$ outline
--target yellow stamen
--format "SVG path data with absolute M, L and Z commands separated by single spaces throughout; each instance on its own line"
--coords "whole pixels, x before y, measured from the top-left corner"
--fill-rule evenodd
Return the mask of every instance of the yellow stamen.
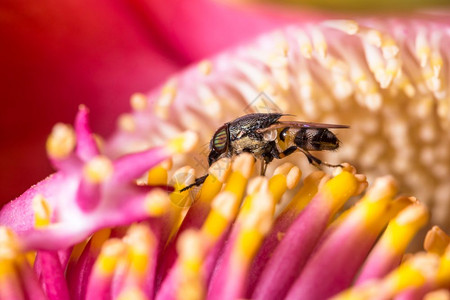
M 224 190 L 235 194 L 238 199 L 242 199 L 248 179 L 252 173 L 254 164 L 254 157 L 250 154 L 244 153 L 236 157 L 232 165 L 232 172 L 228 178 L 225 186 Z
M 179 254 L 178 277 L 177 292 L 176 299 L 203 299 L 206 291 L 205 287 L 205 283 L 203 279 L 202 268 L 204 260 L 205 251 L 202 239 L 202 235 L 198 232 L 193 230 L 186 230 L 180 237 L 177 244 L 177 249 Z
M 169 158 L 151 169 L 149 171 L 147 178 L 147 183 L 150 185 L 166 185 L 168 182 L 168 172 L 172 167 L 173 163 L 171 158 Z
M 142 111 L 146 109 L 147 107 L 147 102 L 148 102 L 147 98 L 144 94 L 140 93 L 135 93 L 131 96 L 130 101 L 131 107 L 136 111 Z
M 180 192 L 180 190 L 193 183 L 195 178 L 195 170 L 187 165 L 176 170 L 170 182 L 173 187 L 174 187 L 175 191 L 170 194 L 170 199 L 172 203 L 176 206 L 181 207 L 186 207 L 193 203 L 193 196 L 190 190 L 187 190 Z
M 289 204 L 283 212 L 293 211 L 297 214 L 301 212 L 307 205 L 315 195 L 317 193 L 319 184 L 324 177 L 325 173 L 321 171 L 317 171 L 312 173 L 304 179 L 303 184 L 301 188 L 293 198 Z M 326 177 L 325 180 L 329 180 L 329 177 Z
M 170 199 L 168 193 L 160 189 L 153 189 L 147 196 L 147 198 L 145 202 L 146 212 L 147 212 L 149 216 L 154 216 L 156 217 L 161 216 L 167 212 L 170 208 Z
M 445 289 L 441 289 L 439 290 L 433 291 L 426 294 L 423 299 L 426 300 L 450 300 L 450 291 Z
M 423 205 L 417 204 L 415 205 L 411 205 L 401 211 L 397 217 L 390 222 L 380 241 L 381 243 L 385 244 L 396 253 L 400 254 L 404 252 L 408 244 L 420 228 L 425 225 L 428 220 L 428 211 Z
M 52 213 L 51 208 L 49 204 L 44 198 L 41 194 L 37 194 L 32 200 L 32 207 L 34 214 L 34 222 L 35 228 L 44 228 L 48 226 L 51 222 L 51 215 Z
M 433 226 L 427 233 L 424 243 L 424 247 L 427 252 L 432 253 L 439 255 L 443 255 L 444 254 L 447 247 L 450 243 L 450 237 L 442 230 L 437 226 Z
M 155 114 L 160 118 L 164 120 L 168 119 L 169 111 L 170 107 L 174 101 L 177 93 L 177 85 L 175 80 L 171 79 L 162 88 L 160 97 L 157 100 L 154 109 Z
M 359 28 L 358 24 L 356 21 L 350 20 L 329 20 L 322 23 L 326 26 L 337 29 L 346 33 L 350 35 L 356 34 L 358 32 Z
M 430 56 L 430 54 L 431 50 L 429 45 L 424 31 L 420 31 L 417 35 L 416 37 L 415 44 L 415 53 L 418 59 L 419 59 L 420 65 L 423 69 L 426 65 Z
M 225 191 L 216 196 L 213 201 L 211 206 L 211 210 L 209 214 L 202 227 L 201 231 L 207 236 L 211 238 L 212 242 L 214 242 L 223 234 L 225 230 L 228 226 L 235 218 L 237 214 L 239 208 L 240 200 L 233 194 L 229 192 Z
M 444 286 L 448 287 L 450 284 L 450 245 L 448 245 L 443 255 L 442 255 L 437 274 L 437 284 L 444 287 Z
M 384 279 L 380 290 L 385 293 L 389 293 L 388 298 L 401 292 L 408 288 L 420 287 L 428 280 L 433 280 L 436 274 L 439 263 L 438 256 L 431 254 L 420 253 L 415 255 L 401 265 L 397 269 L 393 271 Z
M 148 300 L 147 296 L 145 294 L 141 289 L 136 287 L 131 287 L 133 288 L 128 288 L 121 292 L 118 297 L 117 299 L 120 300 L 127 300 L 131 299 L 136 300 Z
M 269 179 L 269 189 L 275 199 L 276 203 L 280 202 L 282 196 L 287 189 L 291 189 L 295 187 L 299 181 L 301 176 L 301 172 L 299 168 L 295 166 L 290 163 L 285 163 L 275 169 L 274 175 Z
M 312 27 L 310 31 L 312 38 L 314 49 L 318 54 L 320 57 L 325 58 L 327 54 L 327 44 L 322 32 L 320 31 L 315 27 Z
M 121 130 L 126 132 L 130 132 L 130 133 L 135 131 L 137 126 L 135 121 L 133 115 L 128 113 L 125 113 L 120 115 L 117 122 L 118 122 L 118 126 Z
M 152 231 L 151 231 L 149 227 L 143 224 L 133 224 L 129 229 L 126 236 L 122 240 L 128 245 L 129 253 L 128 259 L 130 260 L 130 271 L 129 275 L 139 281 L 143 280 L 147 270 L 152 262 L 150 258 L 151 251 L 154 251 L 156 246 L 156 241 Z
M 110 277 L 114 274 L 119 258 L 126 252 L 126 246 L 120 239 L 114 238 L 106 241 L 102 247 L 101 251 L 95 263 L 94 268 L 94 272 L 98 272 L 101 276 Z
M 198 135 L 194 132 L 190 131 L 186 131 L 168 142 L 167 147 L 168 151 L 172 154 L 182 154 L 190 151 L 197 145 L 198 141 Z
M 201 189 L 198 201 L 205 203 L 209 205 L 213 199 L 219 192 L 223 184 L 228 177 L 231 171 L 231 160 L 228 158 L 224 158 L 212 164 L 212 165 L 209 169 L 209 175 L 206 179 Z
M 205 75 L 209 75 L 211 73 L 212 69 L 212 62 L 209 60 L 204 60 L 199 63 L 198 64 L 198 68 L 201 73 Z
M 237 225 L 240 231 L 236 239 L 234 253 L 234 262 L 239 266 L 243 261 L 247 264 L 250 263 L 260 246 L 264 237 L 269 231 L 273 222 L 273 212 L 275 208 L 275 202 L 269 190 L 269 186 L 267 178 L 263 177 L 253 179 L 259 181 L 257 186 L 251 194 L 247 197 L 239 214 L 237 221 Z
M 319 191 L 323 196 L 323 198 L 330 206 L 333 212 L 334 211 L 338 210 L 347 199 L 354 195 L 358 188 L 358 182 L 354 174 L 347 171 L 343 171 L 335 177 L 329 180 Z
M 95 157 L 85 164 L 83 168 L 83 174 L 87 180 L 93 183 L 97 184 L 103 182 L 107 178 L 113 173 L 113 165 L 110 159 L 105 156 L 100 155 Z
M 51 133 L 47 140 L 46 145 L 47 152 L 49 156 L 58 159 L 62 159 L 66 157 L 71 154 L 75 147 L 76 142 L 76 138 L 75 133 L 72 127 L 68 125 L 60 123 L 57 123 L 53 128 Z

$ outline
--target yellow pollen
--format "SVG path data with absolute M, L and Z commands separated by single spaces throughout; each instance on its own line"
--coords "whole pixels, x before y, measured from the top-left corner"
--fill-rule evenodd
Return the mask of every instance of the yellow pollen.
M 35 228 L 44 228 L 51 224 L 51 215 L 52 214 L 50 205 L 49 204 L 41 194 L 37 194 L 32 200 L 32 207 L 34 214 L 34 218 Z
M 423 205 L 415 204 L 417 205 L 411 205 L 406 208 L 394 219 L 390 222 L 387 228 L 382 237 L 383 242 L 385 238 L 389 247 L 395 252 L 400 254 L 404 252 L 408 244 L 420 228 L 425 225 L 428 220 L 428 213 L 426 209 Z
M 439 255 L 443 255 L 444 254 L 447 247 L 450 243 L 450 237 L 441 229 L 437 226 L 433 226 L 427 233 L 424 243 L 424 247 L 427 252 L 432 253 Z
M 419 31 L 416 37 L 415 44 L 415 52 L 418 59 L 419 59 L 420 65 L 423 68 L 427 65 L 428 59 L 430 55 L 431 50 L 426 37 L 424 31 Z
M 58 159 L 62 159 L 66 157 L 71 154 L 75 147 L 76 142 L 76 138 L 75 133 L 72 127 L 68 125 L 60 123 L 57 123 L 53 128 L 51 133 L 47 140 L 46 147 L 48 155 L 54 158 Z
M 326 57 L 327 53 L 327 44 L 322 32 L 318 29 L 316 27 L 312 27 L 310 30 L 310 35 L 311 33 L 314 49 L 319 56 L 319 57 L 324 58 Z
M 198 64 L 198 68 L 201 73 L 205 75 L 209 75 L 211 73 L 212 69 L 212 62 L 209 60 L 203 60 Z
M 100 253 L 95 263 L 94 269 L 98 272 L 103 276 L 108 276 L 108 277 L 112 276 L 116 268 L 119 258 L 125 254 L 126 250 L 126 246 L 121 240 L 116 238 L 113 238 L 106 241 L 103 245 Z
M 425 295 L 423 299 L 426 300 L 449 300 L 450 298 L 450 291 L 445 289 L 440 289 L 428 293 Z
M 195 132 L 191 131 L 186 131 L 169 141 L 167 145 L 168 150 L 173 154 L 181 154 L 192 151 L 193 148 L 197 145 L 198 141 L 198 136 Z
M 147 98 L 144 94 L 140 93 L 135 93 L 131 96 L 130 101 L 131 107 L 136 111 L 142 111 L 146 109 L 147 107 L 147 102 L 148 102 Z
M 146 208 L 147 213 L 151 216 L 160 216 L 164 214 L 169 210 L 170 206 L 170 199 L 168 193 L 160 189 L 153 189 L 147 196 L 147 198 L 145 202 Z
M 166 185 L 168 182 L 168 172 L 172 167 L 172 159 L 170 158 L 149 170 L 148 176 L 147 177 L 147 181 L 148 185 Z
M 118 127 L 122 130 L 126 132 L 134 132 L 136 129 L 136 124 L 134 118 L 132 114 L 124 113 L 125 114 L 121 114 L 118 119 Z
M 148 300 L 148 299 L 145 294 L 140 288 L 136 287 L 130 287 L 121 292 L 120 293 L 117 299 L 120 300 L 131 300 L 129 299 L 138 300 Z
M 346 33 L 350 35 L 353 35 L 357 33 L 359 29 L 358 23 L 356 21 L 350 20 L 330 20 L 328 21 L 324 21 L 323 24 L 331 28 L 337 29 Z
M 175 100 L 177 92 L 176 81 L 172 79 L 167 82 L 162 88 L 160 97 L 157 100 L 154 109 L 155 114 L 160 118 L 164 120 L 168 119 L 169 111 L 170 107 Z
M 113 165 L 110 159 L 105 156 L 100 155 L 92 159 L 84 165 L 83 172 L 84 177 L 88 180 L 93 183 L 98 184 L 104 181 L 113 173 Z

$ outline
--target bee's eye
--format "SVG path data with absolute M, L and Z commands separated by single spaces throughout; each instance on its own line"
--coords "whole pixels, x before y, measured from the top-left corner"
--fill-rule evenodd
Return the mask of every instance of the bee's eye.
M 212 142 L 212 146 L 216 151 L 221 152 L 227 147 L 228 136 L 227 135 L 227 130 L 226 126 L 223 126 L 217 130 L 213 138 Z

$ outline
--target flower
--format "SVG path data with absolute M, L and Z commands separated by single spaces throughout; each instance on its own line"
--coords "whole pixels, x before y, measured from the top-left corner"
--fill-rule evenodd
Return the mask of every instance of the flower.
M 192 66 L 147 95 L 137 94 L 131 99 L 133 111 L 120 116 L 119 128 L 107 145 L 107 150 L 113 157 L 158 144 L 174 134 L 187 129 L 200 132 L 200 145 L 206 144 L 215 130 L 222 124 L 244 113 L 277 111 L 295 115 L 300 120 L 351 125 L 351 129 L 338 132 L 343 146 L 331 156 L 337 161 L 351 161 L 372 180 L 384 174 L 392 174 L 399 180 L 400 188 L 431 205 L 433 223 L 449 229 L 448 209 L 450 198 L 448 145 L 450 141 L 446 132 L 449 120 L 449 91 L 446 82 L 448 75 L 447 52 L 443 49 L 448 42 L 447 25 L 436 13 L 433 22 L 424 17 L 413 19 L 390 18 L 351 20 L 332 20 L 291 25 L 261 36 L 252 43 L 238 47 Z M 201 172 L 205 170 L 207 149 L 199 147 L 194 153 L 202 154 L 186 158 L 186 162 Z M 291 162 L 303 160 L 302 168 L 307 168 L 307 161 L 292 155 Z
M 319 13 L 281 13 L 276 9 L 241 9 L 206 0 L 181 1 L 175 0 L 161 2 L 152 0 L 108 2 L 92 4 L 67 1 L 55 3 L 47 0 L 37 4 L 23 3 L 19 1 L 4 2 L 1 6 L 0 24 L 3 29 L 0 33 L 4 46 L 0 50 L 2 79 L 0 89 L 4 101 L 0 111 L 1 147 L 0 163 L 2 170 L 0 177 L 4 187 L 0 191 L 0 206 L 17 196 L 30 186 L 53 171 L 48 163 L 43 145 L 48 132 L 56 122 L 70 123 L 80 103 L 87 105 L 96 117 L 92 124 L 95 131 L 105 136 L 111 134 L 117 116 L 128 109 L 127 98 L 136 91 L 149 91 L 169 76 L 189 64 L 276 27 L 298 18 L 309 20 L 318 17 Z
M 110 223 L 110 216 L 92 213 L 97 208 L 86 210 L 81 204 L 77 215 L 79 223 L 95 220 L 101 223 L 103 228 L 90 227 L 97 232 L 84 231 L 84 239 L 74 240 L 67 225 L 77 226 L 64 218 L 42 219 L 42 209 L 34 209 L 34 219 L 47 222 L 36 222 L 33 232 L 22 232 L 0 227 L 0 295 L 6 299 L 34 298 L 39 299 L 201 299 L 235 299 L 239 298 L 270 299 L 327 298 L 333 296 L 337 299 L 404 296 L 419 297 L 432 293 L 445 293 L 450 285 L 449 261 L 450 237 L 437 227 L 429 231 L 425 243 L 426 253 L 413 254 L 401 264 L 401 259 L 408 244 L 428 219 L 428 210 L 413 197 L 398 196 L 395 180 L 389 176 L 380 178 L 360 197 L 367 187 L 366 177 L 356 173 L 354 167 L 346 164 L 332 176 L 320 171 L 313 172 L 300 181 L 302 174 L 299 168 L 287 162 L 278 167 L 269 177 L 254 176 L 254 158 L 249 154 L 241 154 L 232 162 L 227 158 L 220 160 L 211 166 L 209 175 L 198 193 L 178 191 L 193 181 L 193 177 L 186 177 L 171 194 L 154 187 L 147 197 L 138 222 L 132 224 L 139 201 L 132 203 L 133 209 L 126 209 L 130 204 L 117 202 L 110 212 L 122 217 L 113 218 L 118 223 Z M 166 161 L 151 167 L 148 177 L 149 183 L 159 183 L 167 180 L 172 164 Z M 337 213 L 351 197 L 359 197 L 358 203 L 339 214 Z M 198 199 L 187 208 L 174 201 L 180 197 Z M 134 184 L 109 186 L 113 192 L 122 194 Z M 59 188 L 50 177 L 47 181 L 48 189 L 43 194 Z M 279 206 L 280 212 L 276 214 L 276 208 L 287 196 L 290 205 Z M 100 196 L 104 206 L 111 206 L 113 201 Z M 136 170 L 136 164 L 123 164 L 124 168 Z M 63 226 L 64 236 L 54 229 Z M 61 176 L 71 176 L 61 167 Z M 114 172 L 125 173 L 117 167 L 110 176 L 115 177 Z M 82 108 L 78 120 L 86 116 Z M 66 197 L 65 204 L 71 204 L 72 198 Z M 140 156 L 148 157 L 145 152 L 134 156 Z M 84 144 L 79 136 L 77 144 Z M 151 149 L 152 154 L 162 149 Z M 79 185 L 79 192 L 86 186 Z M 42 234 L 36 238 L 37 230 Z M 62 240 L 58 243 L 55 236 Z

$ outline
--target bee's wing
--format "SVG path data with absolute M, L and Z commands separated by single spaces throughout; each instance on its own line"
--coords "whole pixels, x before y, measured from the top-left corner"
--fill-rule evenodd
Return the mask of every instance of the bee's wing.
M 351 126 L 345 125 L 334 124 L 318 123 L 309 122 L 295 121 L 280 121 L 266 128 L 262 128 L 257 130 L 256 131 L 260 133 L 264 133 L 276 129 L 289 127 L 292 128 L 348 128 Z

